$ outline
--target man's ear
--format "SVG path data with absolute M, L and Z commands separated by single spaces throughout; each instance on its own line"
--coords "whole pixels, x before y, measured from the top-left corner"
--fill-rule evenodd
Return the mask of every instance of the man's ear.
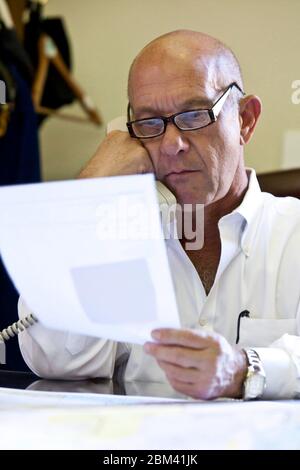
M 254 95 L 250 95 L 243 98 L 240 102 L 240 111 L 239 109 L 240 117 L 240 124 L 241 128 L 240 133 L 240 144 L 243 145 L 249 142 L 251 138 L 258 120 L 261 113 L 262 104 L 260 98 Z

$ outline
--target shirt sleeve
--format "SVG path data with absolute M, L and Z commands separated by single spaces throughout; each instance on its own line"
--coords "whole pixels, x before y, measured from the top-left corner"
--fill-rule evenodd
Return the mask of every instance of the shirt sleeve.
M 29 328 L 20 333 L 18 337 L 21 352 L 26 363 L 31 370 L 37 375 L 44 378 L 73 380 L 99 377 L 100 378 L 111 378 L 113 374 L 117 349 L 117 343 L 113 341 L 96 338 L 49 329 L 38 322 Z M 31 313 L 24 301 L 20 298 L 18 304 L 19 317 L 23 318 Z
M 285 244 L 285 248 L 282 254 L 280 269 L 278 274 L 277 287 L 277 310 L 284 313 L 284 318 L 295 318 L 296 322 L 296 330 L 295 334 L 285 334 L 272 343 L 269 347 L 255 348 L 260 357 L 264 367 L 266 375 L 266 386 L 263 398 L 271 399 L 300 398 L 300 287 L 300 273 L 299 269 L 300 263 L 299 251 L 300 229 L 300 219 L 299 206 L 297 201 L 297 206 L 293 202 L 292 209 L 295 205 L 295 212 L 292 213 L 295 224 L 292 228 Z M 290 213 L 284 216 L 290 218 Z M 286 222 L 281 226 L 288 226 Z
M 300 398 L 300 337 L 285 334 L 268 348 L 254 348 L 259 355 L 266 373 L 266 387 L 262 398 L 269 399 L 281 399 Z

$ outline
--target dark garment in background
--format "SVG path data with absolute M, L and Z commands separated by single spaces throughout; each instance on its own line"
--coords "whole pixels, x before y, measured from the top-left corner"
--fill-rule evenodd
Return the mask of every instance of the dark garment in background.
M 36 14 L 32 14 L 29 22 L 25 25 L 24 40 L 24 46 L 35 68 L 37 67 L 38 59 L 38 53 L 37 46 L 39 38 L 42 34 L 48 35 L 54 42 L 67 68 L 71 71 L 72 67 L 70 44 L 67 35 L 65 26 L 62 18 L 50 18 L 42 19 Z M 48 72 L 44 88 L 44 92 L 41 101 L 41 106 L 53 109 L 57 109 L 73 102 L 75 98 L 74 94 L 56 68 L 50 63 Z M 38 119 L 39 124 L 47 117 L 39 114 Z
M 0 185 L 8 185 L 24 183 L 32 183 L 40 181 L 39 149 L 38 140 L 37 121 L 31 99 L 30 88 L 17 67 L 6 64 L 9 68 L 12 75 L 15 81 L 17 92 L 15 108 L 11 115 L 7 131 L 4 137 L 0 138 Z M 0 259 L 0 330 L 18 320 L 17 308 L 18 294 L 10 280 Z M 6 366 L 0 366 L 1 369 L 16 370 L 28 370 L 20 352 L 17 338 L 12 338 L 6 344 Z
M 23 46 L 20 42 L 14 29 L 7 29 L 0 19 L 0 58 L 5 64 L 10 63 L 15 65 L 18 69 L 21 75 L 28 83 L 32 82 L 34 73 L 32 65 L 30 59 Z
M 17 93 L 15 108 L 11 115 L 6 135 L 0 139 L 0 185 L 4 185 L 26 183 L 31 183 L 40 181 L 39 149 L 38 140 L 38 135 L 36 114 L 34 110 L 28 85 L 15 66 L 9 66 L 10 72 L 14 79 L 16 85 Z

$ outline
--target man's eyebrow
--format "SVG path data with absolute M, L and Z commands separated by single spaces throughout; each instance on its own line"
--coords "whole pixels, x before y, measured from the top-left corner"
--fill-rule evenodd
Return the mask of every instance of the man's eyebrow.
M 213 103 L 212 101 L 207 98 L 192 98 L 182 102 L 178 108 L 178 112 L 184 111 L 190 109 L 195 109 L 200 108 L 207 109 L 211 107 Z M 138 108 L 134 113 L 137 119 L 142 116 L 146 114 L 147 114 L 152 117 L 153 116 L 157 116 L 161 114 L 155 109 L 154 108 L 145 106 L 145 107 Z
M 182 103 L 182 107 L 191 108 L 191 107 L 196 108 L 206 108 L 204 109 L 210 108 L 213 104 L 213 103 L 210 99 L 206 98 L 194 98 L 187 100 Z

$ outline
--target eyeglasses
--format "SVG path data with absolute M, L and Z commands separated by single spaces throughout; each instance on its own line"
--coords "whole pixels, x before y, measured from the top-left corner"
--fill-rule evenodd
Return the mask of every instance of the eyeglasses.
M 164 134 L 168 123 L 173 123 L 179 130 L 186 131 L 191 131 L 200 129 L 206 127 L 216 121 L 221 110 L 232 88 L 235 87 L 244 95 L 246 95 L 236 82 L 234 82 L 229 85 L 221 96 L 213 105 L 210 109 L 194 109 L 177 113 L 167 117 L 162 116 L 156 117 L 152 117 L 130 121 L 130 104 L 128 104 L 127 113 L 128 122 L 126 123 L 129 133 L 132 138 L 144 139 L 153 138 Z

